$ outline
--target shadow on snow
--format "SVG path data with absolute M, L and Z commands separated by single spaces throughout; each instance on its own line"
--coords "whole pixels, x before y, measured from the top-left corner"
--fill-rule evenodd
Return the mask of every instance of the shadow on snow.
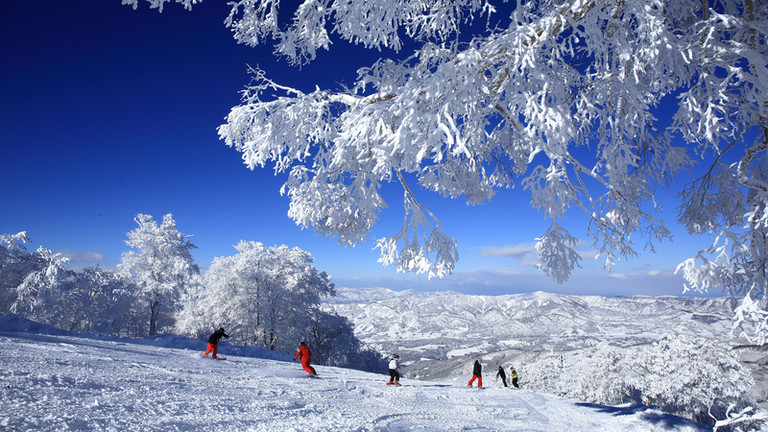
M 661 426 L 666 429 L 672 429 L 684 426 L 693 426 L 703 431 L 711 431 L 711 429 L 696 422 L 669 414 L 649 411 L 650 407 L 640 404 L 635 404 L 619 406 L 610 406 L 593 403 L 579 402 L 574 405 L 592 409 L 598 412 L 610 414 L 616 416 L 631 416 L 636 415 L 640 418 L 650 423 Z

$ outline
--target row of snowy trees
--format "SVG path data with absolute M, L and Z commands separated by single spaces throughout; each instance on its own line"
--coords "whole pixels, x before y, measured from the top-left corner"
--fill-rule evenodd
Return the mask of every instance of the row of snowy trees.
M 290 353 L 302 340 L 314 348 L 316 362 L 369 369 L 380 368 L 383 360 L 379 354 L 363 346 L 353 333 L 351 324 L 345 318 L 319 309 L 321 298 L 336 294 L 328 275 L 315 269 L 311 255 L 303 250 L 286 246 L 266 247 L 256 242 L 242 242 L 235 247 L 238 253 L 234 256 L 216 258 L 208 271 L 202 275 L 190 252 L 196 246 L 177 229 L 173 215 L 167 214 L 159 224 L 149 215 L 139 214 L 135 219 L 139 227 L 128 233 L 127 244 L 134 250 L 124 253 L 116 273 L 96 266 L 77 271 L 66 269 L 67 259 L 44 248 L 29 253 L 25 247 L 30 240 L 24 232 L 0 237 L 0 312 L 10 312 L 60 328 L 123 336 L 150 336 L 163 332 L 206 338 L 213 328 L 227 327 L 231 342 L 247 346 L 257 346 Z
M 521 379 L 525 387 L 581 400 L 610 405 L 633 403 L 656 406 L 665 411 L 711 425 L 746 426 L 741 422 L 762 424 L 763 416 L 755 416 L 754 408 L 758 405 L 747 392 L 755 384 L 749 370 L 740 363 L 729 346 L 716 340 L 686 336 L 664 335 L 658 342 L 646 345 L 622 347 L 601 343 L 588 350 L 543 357 L 520 367 Z
M 68 330 L 78 330 L 106 334 L 137 336 L 142 334 L 141 314 L 137 307 L 133 282 L 121 274 L 112 272 L 96 266 L 86 268 L 79 272 L 66 269 L 68 259 L 43 247 L 31 252 L 26 251 L 26 243 L 31 241 L 24 231 L 14 235 L 0 235 L 0 312 L 12 312 L 33 320 Z

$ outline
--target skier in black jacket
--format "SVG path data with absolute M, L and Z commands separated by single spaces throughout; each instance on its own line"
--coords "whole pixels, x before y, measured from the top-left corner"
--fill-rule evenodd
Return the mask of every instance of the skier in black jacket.
M 499 366 L 498 371 L 496 377 L 498 378 L 500 377 L 503 383 L 504 387 L 508 387 L 506 380 L 506 375 L 502 366 Z
M 473 382 L 477 379 L 478 379 L 478 387 L 482 387 L 482 366 L 481 364 L 482 358 L 478 358 L 474 363 L 473 370 L 473 376 L 471 380 L 469 381 L 468 386 L 471 387 Z
M 217 345 L 220 339 L 224 337 L 228 338 L 228 336 L 225 332 L 224 328 L 222 326 L 212 334 L 209 338 L 207 348 L 203 356 L 203 357 L 207 356 L 209 352 L 212 352 L 212 358 L 217 358 Z

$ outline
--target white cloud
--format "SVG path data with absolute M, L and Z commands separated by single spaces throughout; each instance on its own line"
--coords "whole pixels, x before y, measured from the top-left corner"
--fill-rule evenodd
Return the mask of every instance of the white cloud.
M 442 279 L 428 279 L 424 276 L 412 275 L 400 275 L 393 277 L 359 278 L 355 279 L 341 278 L 334 280 L 337 286 L 350 288 L 385 287 L 396 290 L 412 289 L 426 291 L 455 291 L 468 294 L 493 295 L 523 293 L 541 291 L 561 294 L 614 296 L 621 295 L 664 295 L 683 296 L 683 281 L 682 276 L 663 271 L 651 276 L 648 272 L 614 273 L 602 272 L 575 271 L 567 282 L 561 284 L 534 270 L 526 271 L 518 267 L 513 269 L 481 269 L 469 271 L 459 271 L 452 275 Z M 701 296 L 689 292 L 686 296 Z
M 511 246 L 486 246 L 480 247 L 480 255 L 488 257 L 506 257 L 518 259 L 523 259 L 537 256 L 537 252 L 534 243 L 525 243 Z
M 535 267 L 538 261 L 538 253 L 535 246 L 535 243 L 522 243 L 517 245 L 495 246 L 484 246 L 479 248 L 479 254 L 481 257 L 494 258 L 508 258 L 516 261 L 515 265 L 519 267 Z
M 479 247 L 479 255 L 483 257 L 490 257 L 509 258 L 519 260 L 518 265 L 526 267 L 535 267 L 538 262 L 538 253 L 535 242 L 523 243 L 515 245 L 495 246 L 485 246 Z M 585 260 L 593 260 L 598 258 L 598 251 L 592 248 L 588 242 L 583 241 L 579 241 L 575 248 L 578 254 Z
M 68 259 L 69 257 L 69 264 L 74 265 L 90 265 L 99 263 L 103 261 L 105 257 L 103 254 L 96 252 L 91 251 L 85 252 L 73 251 L 65 249 L 57 252 Z

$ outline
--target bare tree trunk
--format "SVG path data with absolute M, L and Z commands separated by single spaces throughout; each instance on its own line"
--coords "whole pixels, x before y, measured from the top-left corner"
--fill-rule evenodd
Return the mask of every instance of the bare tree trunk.
M 154 336 L 157 332 L 157 308 L 159 304 L 159 300 L 155 300 L 150 306 L 150 319 L 149 332 L 149 336 Z

